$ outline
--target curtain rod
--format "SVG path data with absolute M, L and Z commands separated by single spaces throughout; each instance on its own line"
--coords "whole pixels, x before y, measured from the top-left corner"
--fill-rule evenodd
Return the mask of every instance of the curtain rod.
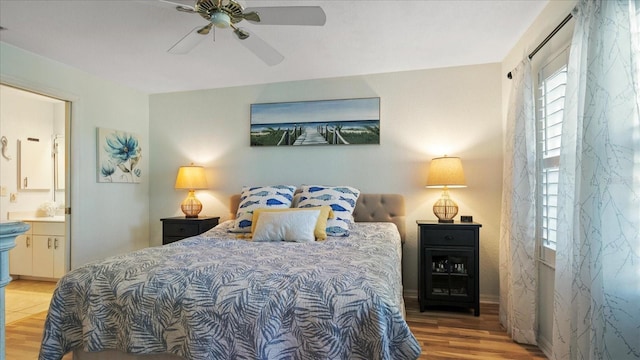
M 571 13 L 569 13 L 555 29 L 528 55 L 528 59 L 532 59 L 539 50 L 550 41 L 553 36 L 555 36 L 558 31 L 573 17 Z M 510 71 L 507 75 L 507 79 L 512 79 L 512 74 Z

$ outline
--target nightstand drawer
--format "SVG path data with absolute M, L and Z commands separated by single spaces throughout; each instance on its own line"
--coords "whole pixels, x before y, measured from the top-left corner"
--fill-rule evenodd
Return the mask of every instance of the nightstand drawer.
M 165 236 L 163 239 L 163 245 L 169 244 L 183 239 L 186 237 L 180 236 Z
M 197 218 L 174 217 L 161 219 L 163 226 L 163 244 L 167 244 L 173 242 L 189 237 L 201 234 L 218 225 L 219 217 L 202 216 Z
M 199 228 L 198 224 L 192 223 L 183 223 L 179 224 L 171 223 L 165 223 L 163 230 L 163 234 L 166 236 L 179 236 L 183 237 L 194 236 L 199 234 Z
M 421 228 L 421 238 L 423 239 L 422 246 L 429 245 L 440 245 L 463 246 L 474 246 L 475 238 L 475 233 L 473 229 L 433 229 Z

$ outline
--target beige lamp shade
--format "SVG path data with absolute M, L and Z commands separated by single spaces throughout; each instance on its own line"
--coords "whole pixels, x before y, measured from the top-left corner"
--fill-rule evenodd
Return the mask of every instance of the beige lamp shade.
M 178 173 L 175 184 L 175 189 L 181 189 L 192 190 L 205 189 L 208 187 L 205 172 L 202 166 L 189 165 L 191 166 L 184 166 L 180 167 Z
M 427 188 L 455 188 L 466 187 L 464 173 L 461 161 L 459 157 L 449 157 L 446 156 L 432 159 L 429 169 L 429 173 L 427 183 Z
M 449 196 L 448 188 L 459 188 L 466 187 L 464 173 L 460 158 L 456 157 L 449 157 L 446 156 L 432 159 L 429 170 L 429 173 L 426 188 L 442 188 L 443 190 L 441 197 L 433 206 L 433 210 L 440 223 L 453 223 L 453 219 L 458 212 L 458 206 Z
M 180 167 L 178 173 L 175 184 L 175 189 L 185 189 L 189 191 L 187 198 L 181 203 L 181 209 L 187 218 L 197 218 L 202 209 L 202 204 L 195 196 L 195 190 L 200 189 L 205 189 L 208 187 L 204 168 L 200 166 L 195 166 L 193 165 Z

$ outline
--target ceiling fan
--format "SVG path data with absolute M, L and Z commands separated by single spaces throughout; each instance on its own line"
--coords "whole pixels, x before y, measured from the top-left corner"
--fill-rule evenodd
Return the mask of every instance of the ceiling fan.
M 322 8 L 318 6 L 293 6 L 253 7 L 245 8 L 234 0 L 196 0 L 195 5 L 187 5 L 178 1 L 184 0 L 159 0 L 160 2 L 172 5 L 177 10 L 181 12 L 198 14 L 210 23 L 195 28 L 170 48 L 168 52 L 176 54 L 186 54 L 202 41 L 212 30 L 218 29 L 231 28 L 239 41 L 265 63 L 270 66 L 276 65 L 283 60 L 284 56 L 254 33 L 235 25 L 245 20 L 253 24 L 264 25 L 292 25 L 323 26 L 326 21 L 326 16 Z

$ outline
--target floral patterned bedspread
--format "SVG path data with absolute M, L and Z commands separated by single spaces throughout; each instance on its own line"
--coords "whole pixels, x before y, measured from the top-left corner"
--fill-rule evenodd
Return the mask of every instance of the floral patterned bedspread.
M 204 234 L 159 247 L 149 248 L 86 265 L 70 272 L 60 280 L 51 301 L 40 353 L 40 360 L 58 359 L 73 349 L 80 348 L 90 352 L 113 349 L 136 354 L 171 353 L 191 359 L 416 359 L 422 349 L 404 320 L 400 264 L 401 256 L 400 238 L 395 225 L 388 223 L 356 223 L 349 237 L 333 237 L 313 243 L 267 242 L 256 243 L 237 239 L 227 231 L 233 222 L 227 221 Z

